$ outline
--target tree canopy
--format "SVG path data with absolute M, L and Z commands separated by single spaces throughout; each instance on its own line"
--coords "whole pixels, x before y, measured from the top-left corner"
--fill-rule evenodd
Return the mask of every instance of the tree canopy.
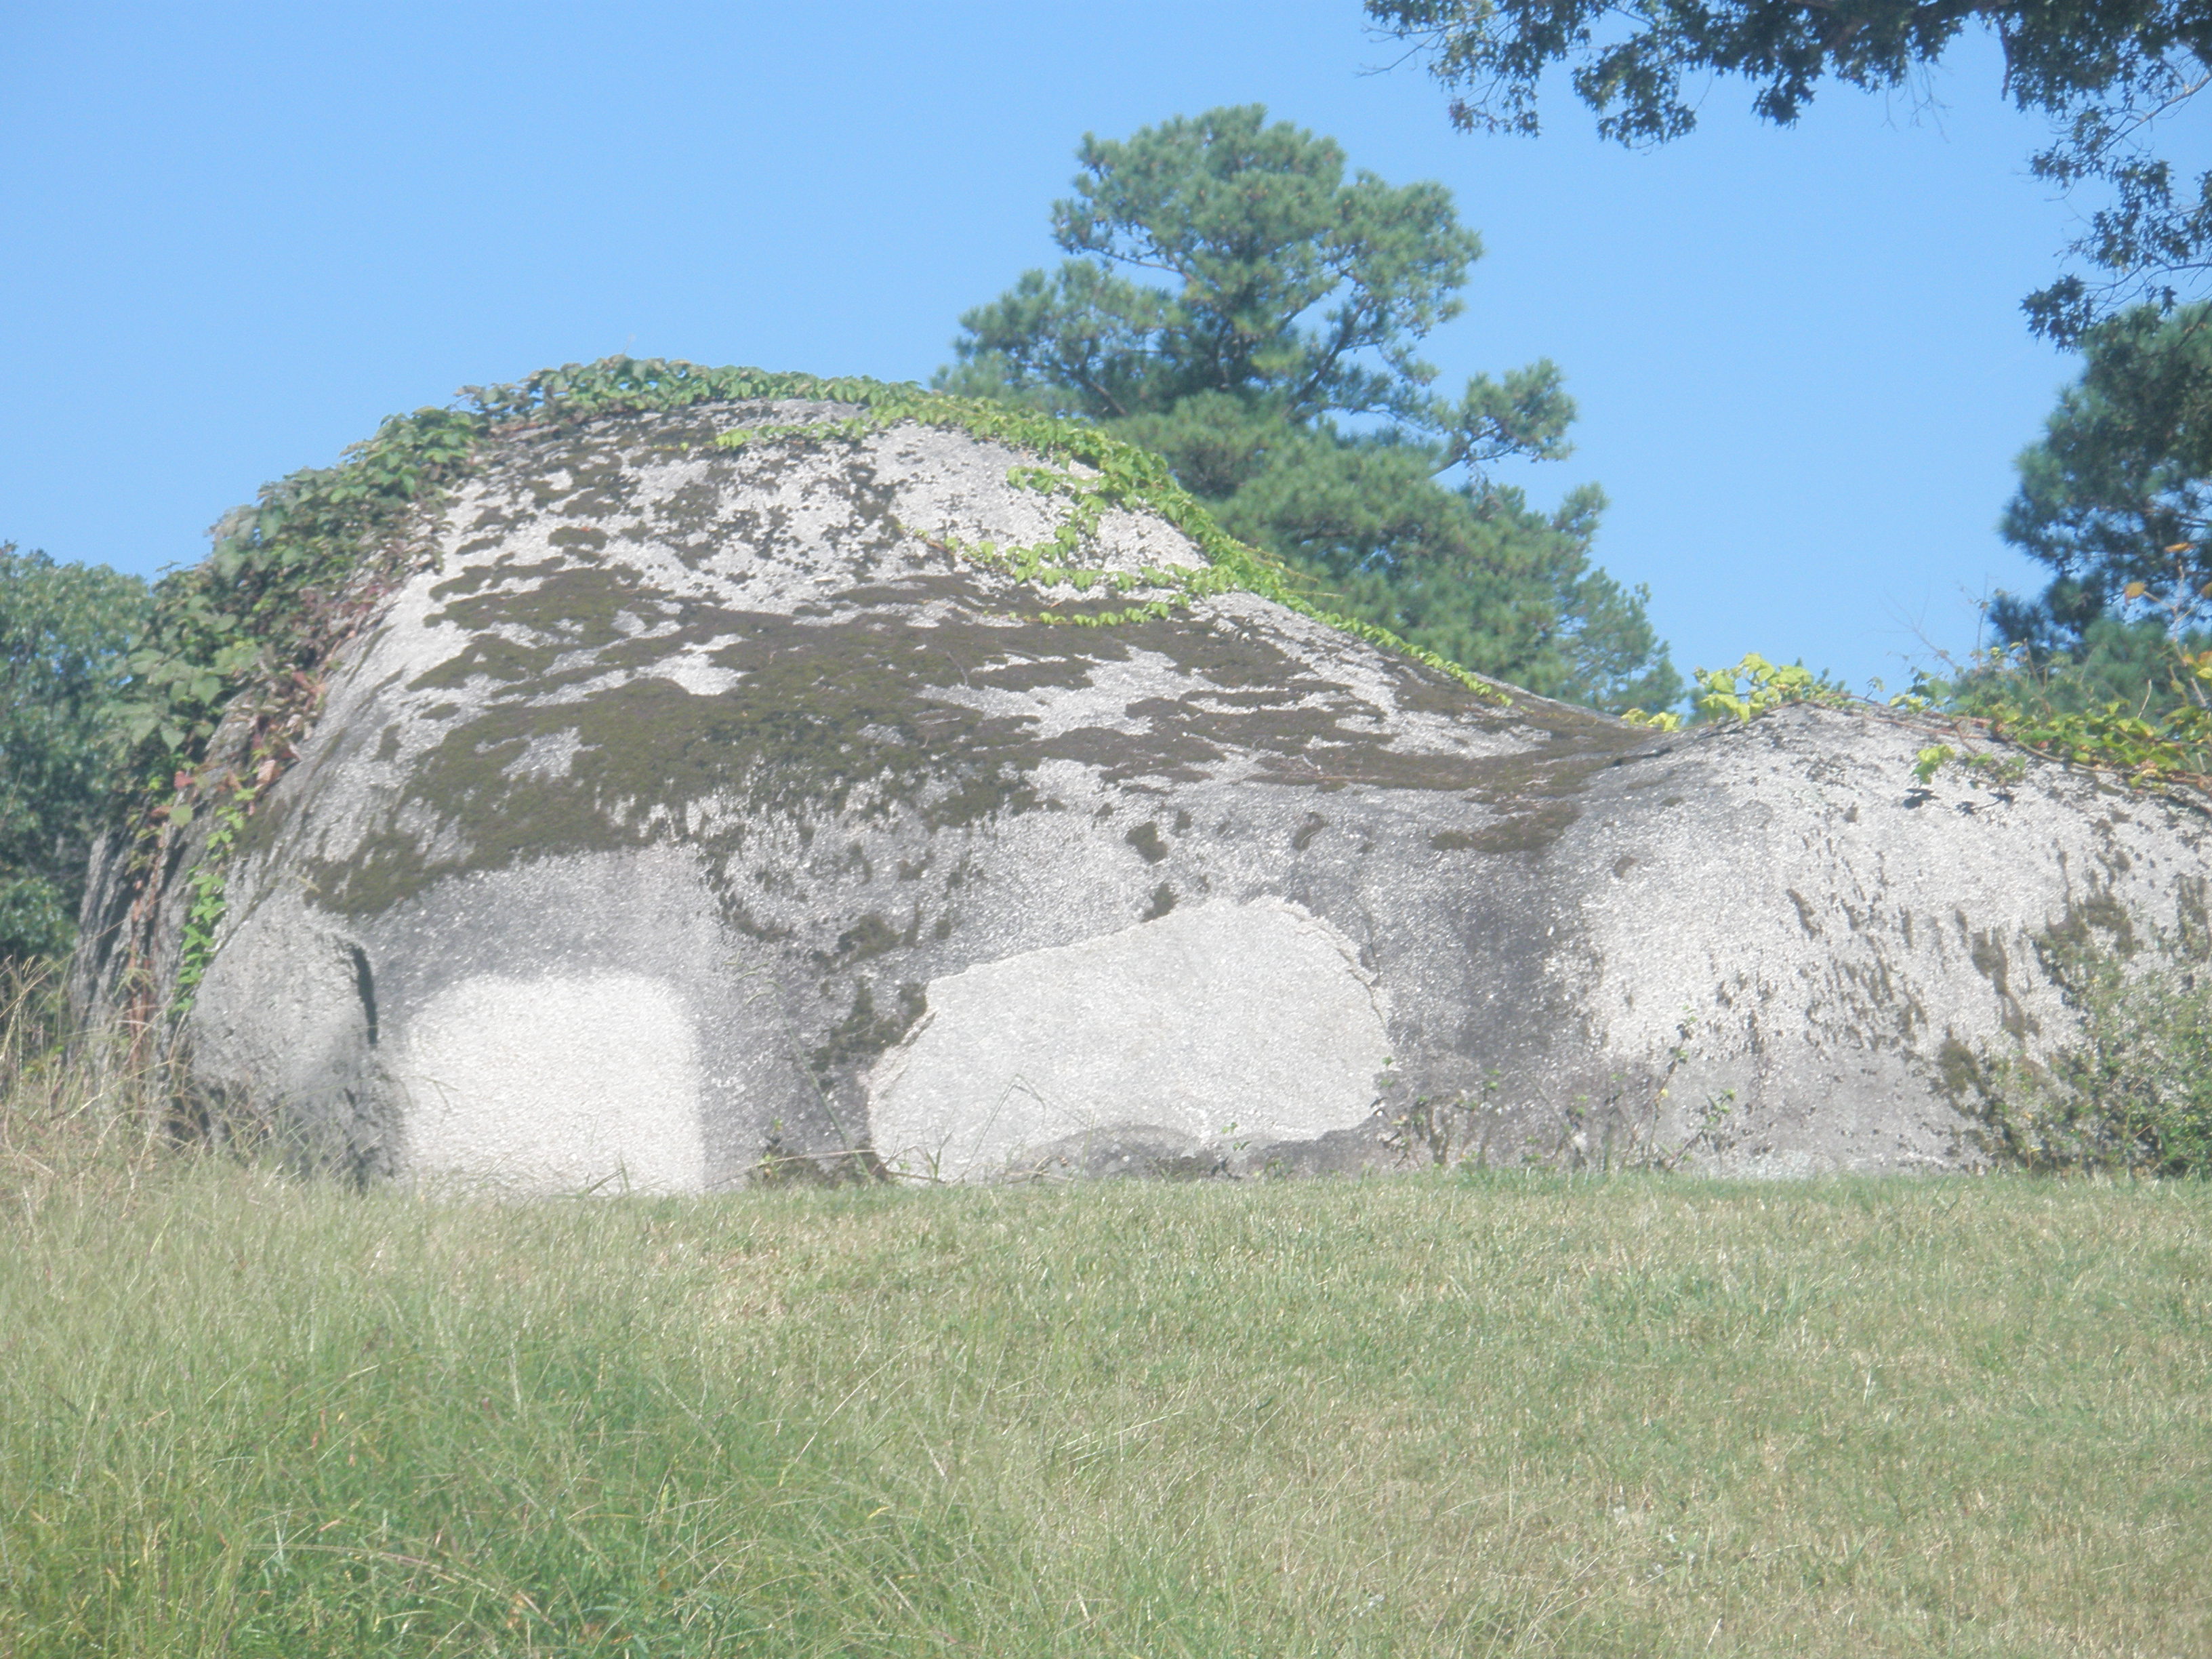
M 2183 297 L 2178 287 L 2212 270 L 2212 173 L 2182 180 L 2153 146 L 2155 125 L 2203 88 L 2212 68 L 2212 9 L 2195 0 L 1642 0 L 1626 7 L 1612 0 L 1364 0 L 1371 21 L 1426 53 L 1432 72 L 1454 92 L 1451 117 L 1463 129 L 1536 132 L 1538 87 L 1552 67 L 1568 64 L 1575 93 L 1598 114 L 1601 133 L 1630 145 L 1663 142 L 1690 131 L 1698 118 L 1684 78 L 1717 74 L 1751 81 L 1754 112 L 1778 124 L 1793 123 L 1824 82 L 1873 90 L 1904 87 L 1970 27 L 1994 33 L 2005 56 L 2004 93 L 2018 107 L 2054 118 L 2054 141 L 2031 162 L 2037 174 L 2063 185 L 2101 180 L 2111 194 L 2071 250 L 2103 273 L 2094 281 L 2072 274 L 2027 298 L 2027 311 L 2039 331 L 2065 343 L 2134 301 L 2170 307 Z
M 2000 524 L 2006 538 L 2053 573 L 2045 592 L 2033 600 L 2006 595 L 1992 609 L 2000 636 L 2041 658 L 2063 656 L 2091 665 L 2120 692 L 2134 684 L 2161 636 L 2191 637 L 2212 619 L 2212 307 L 2199 303 L 2165 316 L 2146 307 L 2109 320 L 2085 336 L 2083 372 L 2063 393 L 2041 438 L 2019 457 L 2020 485 Z
M 1438 183 L 1394 186 L 1365 170 L 1349 175 L 1339 145 L 1247 105 L 1167 121 L 1119 142 L 1085 137 L 1073 197 L 1053 206 L 1054 238 L 1070 257 L 1055 270 L 1027 271 L 1006 295 L 962 316 L 955 362 L 936 378 L 945 389 L 1088 416 L 1161 453 L 1231 532 L 1277 553 L 1337 594 L 1343 609 L 1476 669 L 1549 693 L 1616 708 L 1671 703 L 1682 688 L 1645 614 L 1645 593 L 1625 590 L 1589 560 L 1603 495 L 1585 486 L 1547 514 L 1483 471 L 1505 457 L 1563 459 L 1575 408 L 1551 362 L 1470 380 L 1455 398 L 1432 391 L 1437 371 L 1418 355 L 1423 339 L 1464 310 L 1459 294 L 1482 246 Z
M 125 657 L 146 615 L 149 599 L 143 582 L 105 568 L 58 563 L 41 552 L 19 552 L 13 544 L 0 544 L 0 959 L 40 957 L 67 949 L 85 876 L 90 831 L 102 805 L 117 744 L 110 740 L 109 715 L 125 674 Z

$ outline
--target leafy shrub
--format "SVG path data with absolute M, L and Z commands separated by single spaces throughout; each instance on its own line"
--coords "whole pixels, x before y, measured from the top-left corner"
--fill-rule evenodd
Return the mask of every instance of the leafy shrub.
M 123 679 L 125 653 L 144 621 L 149 601 L 143 582 L 106 568 L 58 562 L 41 551 L 19 552 L 12 544 L 0 544 L 0 963 L 53 955 L 68 949 L 84 878 L 89 831 L 104 803 L 117 751 L 111 737 L 112 708 Z
M 2046 961 L 2069 1003 L 2083 1018 L 2082 1038 L 2044 1065 L 2010 1056 L 1978 1070 L 1977 1079 L 1990 1150 L 2002 1162 L 2040 1171 L 2088 1170 L 2139 1175 L 2202 1175 L 2212 1171 L 2212 985 L 2203 958 L 2132 973 L 2118 955 L 2069 942 L 2046 950 Z

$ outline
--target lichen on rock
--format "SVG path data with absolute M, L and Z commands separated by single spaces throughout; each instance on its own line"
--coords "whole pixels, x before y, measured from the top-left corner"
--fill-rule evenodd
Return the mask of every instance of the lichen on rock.
M 1682 1158 L 1720 1170 L 1959 1168 L 1978 1158 L 1951 1056 L 1990 1041 L 2048 1042 L 2069 1016 L 2038 965 L 2034 939 L 2085 916 L 2154 938 L 2202 877 L 2202 823 L 2171 802 L 2112 803 L 2093 777 L 2041 762 L 2002 789 L 1912 774 L 1921 734 L 1905 720 L 1812 707 L 1687 733 L 1658 733 L 1493 685 L 1336 627 L 1166 494 L 1085 492 L 1120 475 L 978 420 L 921 419 L 908 401 L 732 398 L 498 428 L 434 499 L 319 676 L 319 702 L 240 821 L 186 1031 L 201 1085 L 289 1125 L 303 1155 L 365 1173 L 529 1191 L 716 1188 L 801 1168 L 830 1178 L 1384 1169 L 1442 1159 Z M 99 953 L 147 939 L 146 971 L 174 978 L 192 836 L 165 830 L 158 858 L 110 857 L 88 909 L 88 1000 L 123 994 Z

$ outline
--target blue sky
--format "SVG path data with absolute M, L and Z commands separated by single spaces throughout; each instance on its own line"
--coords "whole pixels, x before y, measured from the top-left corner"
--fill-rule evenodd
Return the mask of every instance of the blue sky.
M 330 460 L 385 416 L 551 364 L 617 353 L 921 379 L 946 358 L 957 314 L 1056 256 L 1046 228 L 1085 131 L 1114 137 L 1176 113 L 1250 100 L 1342 142 L 1352 162 L 1396 181 L 1443 179 L 1487 243 L 1461 318 L 1430 342 L 1447 382 L 1549 355 L 1582 404 L 1577 456 L 1522 478 L 1540 501 L 1593 478 L 1612 495 L 1597 556 L 1620 578 L 1650 586 L 1654 615 L 1683 669 L 1756 651 L 1900 684 L 1905 659 L 1973 643 L 1978 596 L 2039 581 L 1994 535 L 2016 451 L 2033 439 L 2072 363 L 2027 336 L 2017 301 L 2052 275 L 2077 213 L 2025 174 L 2042 127 L 2001 106 L 1994 52 L 1963 48 L 1913 97 L 1825 96 L 1793 131 L 1753 123 L 1741 85 L 1712 86 L 1697 135 L 1651 155 L 1600 144 L 1580 106 L 1555 97 L 1539 140 L 1457 135 L 1435 83 L 1364 31 L 1357 0 L 781 5 L 729 3 L 124 6 L 88 3 L 0 15 L 0 539 L 144 573 L 200 556 L 205 526 L 270 477 Z

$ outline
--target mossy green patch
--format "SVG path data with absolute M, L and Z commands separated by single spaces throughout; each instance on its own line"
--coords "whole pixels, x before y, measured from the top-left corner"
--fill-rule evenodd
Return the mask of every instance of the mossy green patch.
M 809 1056 L 817 1076 L 824 1081 L 870 1061 L 901 1040 L 927 1009 L 927 994 L 921 984 L 907 983 L 898 987 L 894 1007 L 878 1012 L 872 987 L 864 981 L 857 988 L 849 1013 L 829 1030 L 823 1042 Z
M 1037 758 L 1019 720 L 991 718 L 925 694 L 960 677 L 939 645 L 975 659 L 1001 643 L 986 625 L 933 629 L 923 641 L 881 615 L 824 629 L 775 615 L 690 612 L 679 629 L 648 640 L 623 640 L 640 655 L 664 654 L 690 634 L 719 641 L 719 660 L 739 665 L 737 684 L 719 695 L 702 696 L 647 672 L 571 700 L 544 702 L 534 681 L 455 726 L 414 765 L 391 830 L 355 859 L 314 872 L 323 903 L 351 915 L 383 909 L 447 871 L 503 867 L 532 855 L 636 846 L 666 836 L 734 843 L 750 817 L 769 811 L 814 823 L 852 813 L 878 818 L 905 807 L 934 828 L 963 824 L 1030 803 L 1025 775 Z M 562 769 L 528 765 L 533 742 L 568 737 Z M 697 811 L 708 801 L 743 811 L 734 827 L 722 812 L 710 826 Z M 625 672 L 601 657 L 569 677 Z M 478 662 L 498 654 L 489 646 L 471 654 Z
M 554 671 L 562 659 L 602 650 L 672 616 L 676 603 L 648 590 L 637 573 L 616 565 L 541 563 L 520 567 L 466 593 L 456 592 L 428 620 L 478 629 L 465 650 L 415 678 L 409 689 L 459 689 L 481 676 L 503 684 L 550 690 L 562 682 Z M 617 665 L 596 659 L 586 676 Z M 458 579 L 434 591 L 455 588 Z

